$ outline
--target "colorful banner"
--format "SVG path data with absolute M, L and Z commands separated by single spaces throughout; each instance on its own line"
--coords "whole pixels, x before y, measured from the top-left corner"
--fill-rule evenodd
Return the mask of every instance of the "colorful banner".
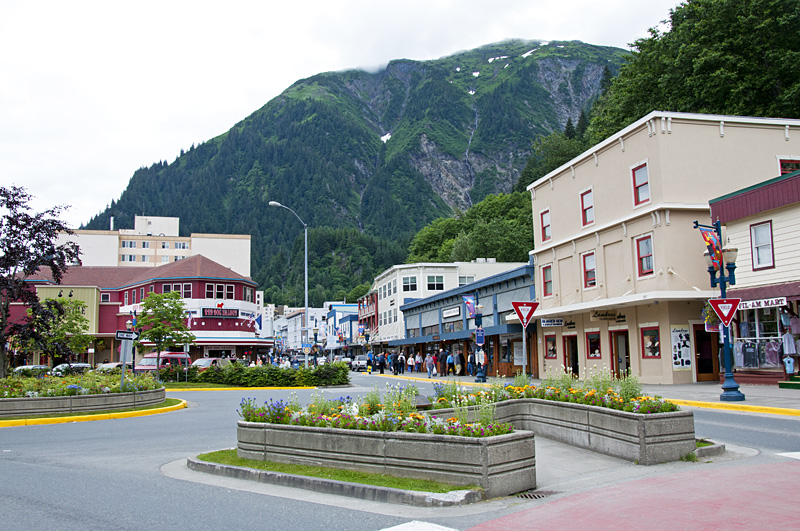
M 467 318 L 475 318 L 476 312 L 475 297 L 471 295 L 462 295 L 466 308 Z
M 721 268 L 722 260 L 722 245 L 718 236 L 714 230 L 700 227 L 699 229 L 706 244 L 715 269 L 718 270 Z

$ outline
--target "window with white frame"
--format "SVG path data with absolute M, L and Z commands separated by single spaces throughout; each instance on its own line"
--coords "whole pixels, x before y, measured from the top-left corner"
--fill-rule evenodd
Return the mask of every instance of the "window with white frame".
M 638 276 L 641 277 L 653 274 L 654 270 L 653 249 L 652 235 L 646 235 L 635 239 L 637 262 L 637 266 Z
M 553 286 L 552 269 L 552 265 L 546 265 L 541 268 L 542 273 L 543 285 L 543 297 L 553 296 Z
M 174 247 L 176 249 L 183 250 L 187 250 L 188 248 L 188 242 L 175 242 Z
M 168 293 L 172 291 L 172 285 L 170 284 L 163 284 L 162 287 L 162 294 Z
M 183 286 L 183 295 L 182 293 L 183 298 L 189 299 L 192 298 L 192 287 L 191 283 L 184 283 Z
M 161 258 L 161 262 L 164 263 L 170 262 L 169 261 L 169 256 L 163 255 Z
M 145 289 L 146 288 L 142 287 L 140 289 L 140 301 L 144 299 L 145 295 Z
M 541 237 L 543 242 L 547 241 L 551 239 L 551 231 L 550 210 L 548 209 L 540 212 L 541 230 Z
M 121 262 L 135 262 L 136 260 L 136 255 L 123 255 L 125 254 L 121 255 Z
M 596 269 L 595 252 L 588 252 L 582 256 L 583 270 L 583 276 L 584 288 L 596 287 Z
M 648 167 L 646 163 L 632 169 L 633 189 L 634 203 L 636 206 L 649 202 L 650 200 L 649 180 Z
M 472 283 L 476 280 L 475 279 L 474 275 L 461 275 L 463 276 L 459 276 L 459 287 L 467 285 Z
M 235 290 L 235 286 L 233 285 L 226 285 L 226 299 L 234 299 Z
M 430 291 L 439 291 L 444 290 L 444 286 L 443 275 L 427 275 L 427 289 Z
M 136 248 L 136 243 L 135 241 L 123 240 L 121 243 L 121 247 L 124 248 Z
M 127 291 L 125 291 L 124 294 L 124 305 L 126 305 L 126 307 L 129 303 L 129 295 Z
M 225 286 L 222 284 L 216 284 L 215 287 L 215 298 L 218 299 L 223 299 L 224 297 L 225 291 Z
M 161 248 L 164 249 L 169 249 L 169 242 L 164 241 L 162 242 L 161 243 Z
M 397 292 L 397 279 L 393 279 L 392 284 L 392 294 L 396 294 Z
M 149 249 L 150 247 L 150 243 L 152 242 L 146 241 L 142 241 L 142 248 L 145 249 Z
M 142 255 L 141 257 L 141 261 L 144 262 L 149 262 L 149 255 Z
M 416 276 L 412 276 L 408 277 L 403 277 L 403 292 L 413 291 L 417 291 L 417 280 Z
M 580 193 L 581 209 L 582 225 L 586 226 L 594 223 L 595 219 L 593 196 L 593 192 L 591 188 Z
M 100 302 L 102 303 L 106 303 L 110 302 L 110 293 L 101 293 L 101 298 Z
M 753 270 L 765 269 L 774 267 L 773 241 L 772 232 L 772 222 L 768 221 L 763 223 L 755 224 L 750 226 L 750 234 L 752 258 L 752 266 Z
M 254 292 L 253 288 L 248 287 L 244 287 L 243 293 L 245 302 L 251 302 L 255 301 L 253 296 Z

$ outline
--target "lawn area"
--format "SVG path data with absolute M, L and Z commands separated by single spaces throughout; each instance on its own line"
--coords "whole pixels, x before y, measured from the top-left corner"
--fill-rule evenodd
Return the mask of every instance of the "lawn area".
M 51 418 L 78 416 L 87 416 L 108 414 L 115 413 L 132 412 L 141 411 L 164 408 L 177 405 L 181 403 L 181 400 L 168 398 L 163 402 L 155 405 L 130 408 L 107 410 L 80 412 L 70 414 L 66 413 L 59 413 L 29 416 L 25 417 L 0 417 L 0 420 L 19 420 L 22 418 L 28 419 Z
M 330 468 L 252 460 L 239 458 L 235 449 L 217 451 L 199 455 L 198 460 L 214 463 L 296 475 L 328 479 L 339 481 L 414 491 L 440 493 L 461 490 L 479 490 L 478 486 L 458 486 L 427 480 L 411 479 L 385 475 Z

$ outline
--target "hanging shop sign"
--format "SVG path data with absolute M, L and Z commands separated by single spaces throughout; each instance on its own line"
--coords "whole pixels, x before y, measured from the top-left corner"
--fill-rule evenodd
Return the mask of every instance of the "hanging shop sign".
M 590 321 L 616 321 L 618 316 L 617 311 L 613 310 L 600 310 L 598 311 L 592 311 L 590 315 Z
M 540 321 L 540 327 L 560 327 L 564 326 L 564 318 L 541 318 Z

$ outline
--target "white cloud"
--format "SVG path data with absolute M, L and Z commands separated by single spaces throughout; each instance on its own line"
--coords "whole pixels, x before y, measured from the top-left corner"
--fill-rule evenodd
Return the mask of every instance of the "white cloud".
M 38 198 L 34 206 L 40 210 L 64 203 L 74 206 L 65 219 L 76 227 L 120 196 L 135 169 L 163 160 L 173 161 L 180 151 L 218 135 L 260 107 L 297 80 L 321 72 L 361 67 L 375 69 L 393 59 L 433 59 L 507 38 L 577 40 L 597 44 L 623 47 L 666 18 L 676 0 L 608 0 L 602 3 L 588 0 L 500 0 L 490 3 L 480 0 L 410 1 L 392 4 L 362 0 L 288 2 L 282 3 L 235 0 L 226 3 L 182 0 L 124 3 L 95 0 L 38 0 L 6 0 L 0 4 L 0 137 L 0 186 L 22 185 Z

